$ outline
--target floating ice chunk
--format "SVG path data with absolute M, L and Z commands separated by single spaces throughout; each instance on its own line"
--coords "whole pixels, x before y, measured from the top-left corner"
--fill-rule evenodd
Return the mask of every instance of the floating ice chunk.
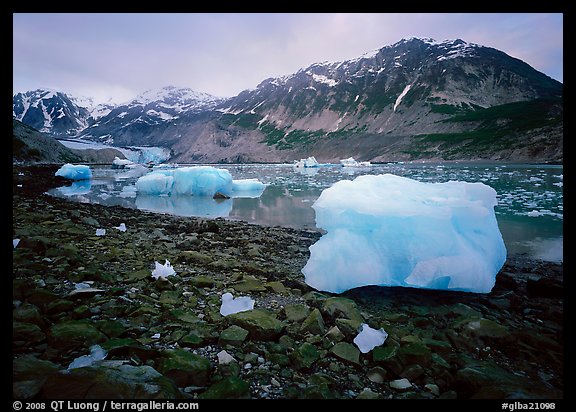
M 104 236 L 106 232 L 106 230 L 104 229 L 96 229 L 96 236 Z
M 139 193 L 143 194 L 158 195 L 183 195 L 206 196 L 212 197 L 217 193 L 230 196 L 233 188 L 232 177 L 228 171 L 224 169 L 219 169 L 209 166 L 197 166 L 193 167 L 185 167 L 155 171 L 139 178 L 136 183 L 136 187 Z
M 233 298 L 233 295 L 230 293 L 226 293 L 222 295 L 222 302 L 220 310 L 220 315 L 224 316 L 245 311 L 252 310 L 254 306 L 255 301 L 248 297 L 243 297 Z
M 176 273 L 168 260 L 165 260 L 165 264 L 163 265 L 156 261 L 155 262 L 155 268 L 152 273 L 152 277 L 156 279 L 161 278 L 159 277 L 165 278 L 169 276 L 175 275 Z
M 135 186 L 137 191 L 143 194 L 164 195 L 168 195 L 171 193 L 173 182 L 173 177 L 165 174 L 156 172 L 153 172 L 139 178 L 138 179 Z
M 18 245 L 20 241 L 20 239 L 13 239 L 13 248 L 16 248 Z
M 118 227 L 114 227 L 114 228 L 120 230 L 118 231 L 125 232 L 127 229 L 125 223 L 121 223 Z
M 105 359 L 107 355 L 107 353 L 103 348 L 98 345 L 94 345 L 90 347 L 90 354 L 88 355 L 81 356 L 73 360 L 68 367 L 68 370 L 85 367 L 92 366 L 96 362 Z
M 232 198 L 244 198 L 248 197 L 251 198 L 255 198 L 260 197 L 266 188 L 267 185 L 261 182 L 256 179 L 242 179 L 238 180 L 233 180 L 232 185 Z
M 134 164 L 133 163 L 133 162 L 127 159 L 121 159 L 117 157 L 115 157 L 112 163 L 112 168 L 115 169 L 124 169 L 126 166 Z
M 136 197 L 137 195 L 137 190 L 135 186 L 133 185 L 127 185 L 126 187 L 125 185 L 119 195 L 119 197 L 124 198 L 129 198 Z
M 353 157 L 352 157 L 345 159 L 341 159 L 340 162 L 343 167 L 370 167 L 372 163 L 365 161 L 360 162 L 356 161 Z
M 383 345 L 389 334 L 382 329 L 377 330 L 372 328 L 366 324 L 362 324 L 360 333 L 355 337 L 353 341 L 362 353 L 367 353 L 376 347 L 381 345 Z
M 55 176 L 60 176 L 72 180 L 86 180 L 91 178 L 91 171 L 88 165 L 75 165 L 67 163 L 61 167 L 55 172 Z
M 343 180 L 324 190 L 314 205 L 317 226 L 328 231 L 320 240 L 310 247 L 310 258 L 302 270 L 307 284 L 319 290 L 340 293 L 353 288 L 367 285 L 398 286 L 488 293 L 494 285 L 496 275 L 506 260 L 506 250 L 494 213 L 494 207 L 497 203 L 495 190 L 485 184 L 453 181 L 442 183 L 425 183 L 389 174 L 373 176 L 360 176 L 352 181 Z
M 298 161 L 294 161 L 294 166 L 297 168 L 312 168 L 319 167 L 319 164 L 314 156 L 311 156 L 305 159 L 301 159 Z

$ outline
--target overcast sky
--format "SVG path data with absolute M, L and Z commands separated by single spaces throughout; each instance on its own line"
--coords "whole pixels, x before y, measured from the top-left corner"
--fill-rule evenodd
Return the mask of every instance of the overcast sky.
M 170 85 L 185 87 L 223 97 L 235 95 L 245 89 L 254 88 L 264 79 L 292 73 L 317 62 L 346 60 L 357 57 L 368 51 L 392 44 L 407 36 L 429 37 L 439 40 L 460 38 L 466 41 L 496 48 L 524 61 L 553 78 L 563 82 L 563 15 L 526 13 L 482 14 L 471 13 L 353 14 L 130 14 L 19 14 L 13 14 L 13 93 L 41 88 L 50 88 L 78 95 L 90 96 L 100 101 L 124 102 L 149 89 Z

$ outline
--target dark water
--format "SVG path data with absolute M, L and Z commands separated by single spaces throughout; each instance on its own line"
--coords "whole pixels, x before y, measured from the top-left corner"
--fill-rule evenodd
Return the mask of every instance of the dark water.
M 53 189 L 48 193 L 77 201 L 129 207 L 184 216 L 221 217 L 264 225 L 311 229 L 315 228 L 315 214 L 311 206 L 323 190 L 339 180 L 352 179 L 363 174 L 377 174 L 390 173 L 426 182 L 445 182 L 451 180 L 486 183 L 498 192 L 497 219 L 509 254 L 527 254 L 532 257 L 556 262 L 563 261 L 563 167 L 556 165 L 514 165 L 456 163 L 452 164 L 392 164 L 376 165 L 369 168 L 344 168 L 339 165 L 322 166 L 318 168 L 296 169 L 289 165 L 215 165 L 229 171 L 234 179 L 256 178 L 269 186 L 259 197 L 218 200 L 186 196 L 143 196 L 136 193 L 135 180 L 150 170 L 143 167 L 130 170 L 115 170 L 108 167 L 93 167 L 93 180 L 86 182 L 76 182 L 70 186 Z

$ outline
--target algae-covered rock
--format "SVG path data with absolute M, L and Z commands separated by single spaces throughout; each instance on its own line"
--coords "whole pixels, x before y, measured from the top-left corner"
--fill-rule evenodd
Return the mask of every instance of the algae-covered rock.
M 157 364 L 157 369 L 167 377 L 171 379 L 180 387 L 184 387 L 192 385 L 202 386 L 207 384 L 211 366 L 210 361 L 206 358 L 181 349 L 165 350 Z
M 284 324 L 280 321 L 271 313 L 268 311 L 257 309 L 247 311 L 234 314 L 227 316 L 230 322 L 249 331 L 249 335 L 250 339 L 259 340 L 272 340 L 278 337 L 284 328 Z

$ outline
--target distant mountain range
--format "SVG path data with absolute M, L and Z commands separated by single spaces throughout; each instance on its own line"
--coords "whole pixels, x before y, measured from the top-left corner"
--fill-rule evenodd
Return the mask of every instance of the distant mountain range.
M 408 38 L 348 61 L 317 63 L 288 76 L 266 79 L 255 88 L 226 99 L 171 86 L 149 91 L 122 105 L 97 106 L 56 91 L 39 90 L 14 95 L 13 117 L 24 123 L 58 137 L 77 137 L 113 145 L 152 145 L 170 148 L 173 154 L 172 160 L 180 162 L 263 162 L 288 161 L 312 154 L 320 161 L 332 161 L 352 156 L 359 160 L 381 161 L 478 159 L 520 161 L 563 161 L 563 85 L 521 61 L 495 49 L 465 42 L 459 39 L 439 42 L 426 38 Z

